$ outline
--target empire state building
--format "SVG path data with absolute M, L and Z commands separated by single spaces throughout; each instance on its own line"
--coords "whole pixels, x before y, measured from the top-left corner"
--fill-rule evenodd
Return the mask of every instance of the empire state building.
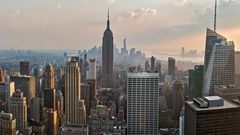
M 108 11 L 108 14 L 107 27 L 103 35 L 102 42 L 102 77 L 101 84 L 103 88 L 113 88 L 114 86 L 113 68 L 113 57 L 114 47 L 113 38 L 113 34 L 110 28 L 109 13 Z

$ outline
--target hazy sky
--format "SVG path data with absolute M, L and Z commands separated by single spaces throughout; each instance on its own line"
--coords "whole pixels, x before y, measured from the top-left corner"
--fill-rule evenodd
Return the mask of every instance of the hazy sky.
M 111 27 L 114 34 L 114 41 L 117 47 L 121 47 L 123 43 L 123 38 L 127 36 L 128 47 L 134 47 L 142 49 L 153 49 L 161 51 L 178 50 L 183 46 L 189 49 L 195 49 L 204 50 L 206 27 L 213 28 L 213 14 L 214 0 L 0 0 L 0 49 L 7 49 L 11 48 L 22 49 L 88 49 L 94 46 L 101 46 L 102 34 L 106 27 L 107 9 L 109 6 L 110 10 Z M 217 31 L 231 40 L 235 41 L 236 49 L 240 50 L 240 0 L 219 0 L 217 26 Z

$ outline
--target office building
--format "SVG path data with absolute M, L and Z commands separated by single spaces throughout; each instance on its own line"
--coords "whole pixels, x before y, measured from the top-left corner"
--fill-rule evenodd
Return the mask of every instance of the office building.
M 9 112 L 9 107 L 10 99 L 15 89 L 14 84 L 14 82 L 0 82 L 0 113 L 1 111 L 8 112 Z
M 87 78 L 87 80 L 96 80 L 96 60 L 94 59 L 90 59 L 89 70 Z
M 240 52 L 238 51 L 239 52 L 235 52 L 235 73 L 236 75 L 240 75 Z
M 58 121 L 58 125 L 61 126 L 62 126 L 63 122 L 64 110 L 64 105 L 63 101 L 64 103 L 64 98 L 61 91 L 59 90 L 57 90 L 56 93 L 56 106 Z
M 204 66 L 202 65 L 198 65 L 194 66 L 194 69 L 192 69 L 188 70 L 189 77 L 188 80 L 189 86 L 189 90 L 187 94 L 188 97 L 191 98 L 198 97 L 202 97 L 203 80 L 203 74 Z
M 30 119 L 34 121 L 39 122 L 41 121 L 41 114 L 42 110 L 44 107 L 44 102 L 42 98 L 33 98 L 32 101 L 30 109 Z
M 158 86 L 159 80 L 159 75 L 158 73 L 136 72 L 129 72 L 127 76 L 128 79 L 127 82 L 127 133 L 129 135 L 158 135 L 159 126 L 158 122 L 159 118 L 159 84 Z
M 23 91 L 24 97 L 26 97 L 27 101 L 27 105 L 30 106 L 31 102 L 31 101 L 35 96 L 36 84 L 35 86 L 36 81 L 35 83 L 35 77 L 33 76 L 11 76 L 10 79 L 10 81 L 15 82 L 15 88 L 16 90 L 20 90 Z
M 86 119 L 88 122 L 88 117 L 90 114 L 90 108 L 91 110 L 90 101 L 90 95 L 91 97 L 90 92 L 90 86 L 87 84 L 85 84 L 81 83 L 81 92 L 80 96 L 81 94 L 81 99 L 84 100 L 84 104 L 86 109 L 86 117 L 87 115 Z
M 152 55 L 151 60 L 151 66 L 150 70 L 152 73 L 155 72 L 156 60 Z
M 175 121 L 178 121 L 179 119 L 180 113 L 182 109 L 183 105 L 184 93 L 184 89 L 183 82 L 181 80 L 177 80 L 174 82 L 173 89 L 173 99 L 172 97 L 173 103 L 173 107 L 172 116 Z
M 14 114 L 13 115 L 13 118 L 16 119 L 16 125 L 18 131 L 19 129 L 21 133 L 22 132 L 27 128 L 27 109 L 26 96 L 25 98 L 23 92 L 19 91 L 21 90 L 16 90 L 13 94 L 10 101 L 10 113 Z
M 54 89 L 45 88 L 44 91 L 44 105 L 46 108 L 50 108 L 54 110 L 56 109 L 55 105 L 56 107 L 56 90 Z
M 110 28 L 109 13 L 108 11 L 107 29 L 106 27 L 106 29 L 103 36 L 102 41 L 102 77 L 101 86 L 104 88 L 113 88 L 114 86 L 114 81 L 113 72 L 114 74 L 113 67 L 113 57 L 114 47 L 113 38 L 113 34 Z
M 86 112 L 84 104 L 84 101 L 80 99 L 81 95 L 80 86 L 80 69 L 78 63 L 75 59 L 72 58 L 67 64 L 65 78 L 65 123 L 68 124 L 84 124 L 86 121 Z
M 213 134 L 232 135 L 236 135 L 240 134 L 239 125 L 240 127 L 240 105 L 229 101 L 217 96 L 212 96 L 208 97 L 200 98 L 195 98 L 191 101 L 186 101 L 185 104 L 185 125 L 184 123 L 185 129 L 185 135 L 204 135 Z
M 52 109 L 48 109 L 48 118 L 47 129 L 47 133 L 46 131 L 47 135 L 56 135 L 57 133 L 57 111 Z
M 214 91 L 214 86 L 217 85 L 222 85 L 235 84 L 235 75 L 234 48 L 234 44 L 232 41 L 228 42 L 227 39 L 215 32 L 209 29 L 207 29 L 206 46 L 205 55 L 204 66 L 205 64 L 204 71 L 203 92 L 203 96 L 206 96 L 213 95 Z
M 238 99 L 240 96 L 240 87 L 232 84 L 233 85 L 216 85 L 214 88 L 214 94 L 215 96 L 219 96 L 225 99 L 230 100 L 230 101 L 234 99 Z
M 175 59 L 170 57 L 168 59 L 168 75 L 170 75 L 173 81 L 175 78 L 175 69 L 176 71 L 175 66 Z
M 20 64 L 20 75 L 28 75 L 26 76 L 30 75 L 29 71 L 30 73 L 30 62 L 28 61 L 21 61 Z
M 14 119 L 12 114 L 11 113 L 7 113 L 1 112 L 0 115 L 0 135 L 16 135 L 16 119 Z
M 48 63 L 45 68 L 44 75 L 43 73 L 44 79 L 44 83 L 42 84 L 44 84 L 43 88 L 46 89 L 54 89 L 55 88 L 54 73 L 53 65 L 50 63 Z
M 4 74 L 3 70 L 1 68 L 0 71 L 0 82 L 4 82 L 5 81 Z

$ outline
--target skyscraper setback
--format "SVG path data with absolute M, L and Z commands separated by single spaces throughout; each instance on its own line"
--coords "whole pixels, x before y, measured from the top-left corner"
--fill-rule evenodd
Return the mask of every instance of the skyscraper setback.
M 103 88 L 113 88 L 114 86 L 113 68 L 113 57 L 114 47 L 113 38 L 113 34 L 110 28 L 109 13 L 108 11 L 107 29 L 106 27 L 106 29 L 103 36 L 102 41 L 102 79 L 101 84 Z

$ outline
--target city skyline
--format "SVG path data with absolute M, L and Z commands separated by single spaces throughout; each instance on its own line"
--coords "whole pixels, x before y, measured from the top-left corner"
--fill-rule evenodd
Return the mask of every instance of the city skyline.
M 173 0 L 169 1 L 165 0 L 162 1 L 156 0 L 136 2 L 136 0 L 131 1 L 107 0 L 98 1 L 94 0 L 70 1 L 63 0 L 48 2 L 39 1 L 35 2 L 25 0 L 21 2 L 15 1 L 5 1 L 1 0 L 0 17 L 1 38 L 0 42 L 1 46 L 0 49 L 8 49 L 12 48 L 23 49 L 64 49 L 88 49 L 94 46 L 101 46 L 101 38 L 102 30 L 105 26 L 107 8 L 109 7 L 111 12 L 110 18 L 112 23 L 112 28 L 114 32 L 115 38 L 114 44 L 118 47 L 122 47 L 124 37 L 127 38 L 129 48 L 135 47 L 143 50 L 155 48 L 157 50 L 177 51 L 183 46 L 192 49 L 204 50 L 205 36 L 205 31 L 206 27 L 213 28 L 213 19 L 214 1 Z M 236 50 L 239 50 L 237 37 L 240 35 L 239 31 L 240 27 L 239 25 L 240 19 L 236 18 L 232 12 L 239 12 L 238 6 L 240 5 L 240 0 L 219 0 L 217 16 L 217 32 L 227 36 L 231 40 L 235 41 L 236 46 Z M 173 14 L 175 18 L 168 18 Z

